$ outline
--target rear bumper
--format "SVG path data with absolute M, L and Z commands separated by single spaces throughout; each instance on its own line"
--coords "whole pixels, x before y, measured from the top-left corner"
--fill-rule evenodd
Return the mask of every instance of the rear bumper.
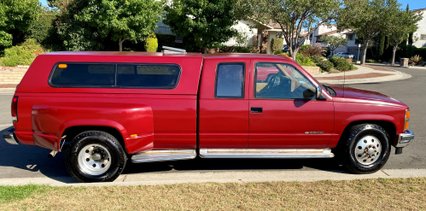
M 414 141 L 414 137 L 415 137 L 413 132 L 409 130 L 405 131 L 404 132 L 404 133 L 399 134 L 399 136 L 397 144 L 395 147 L 398 148 L 402 148 L 407 146 L 412 142 Z
M 14 127 L 10 127 L 2 131 L 1 138 L 2 139 L 9 144 L 16 145 L 20 144 L 19 143 L 18 139 L 16 138 L 15 131 Z

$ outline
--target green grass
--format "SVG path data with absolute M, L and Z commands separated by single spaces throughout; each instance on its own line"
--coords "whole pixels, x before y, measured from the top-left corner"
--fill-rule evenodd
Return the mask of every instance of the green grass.
M 47 191 L 51 188 L 47 186 L 31 185 L 27 185 L 25 186 L 0 186 L 0 204 L 2 204 L 18 200 L 24 199 L 33 195 L 34 194 L 39 194 Z

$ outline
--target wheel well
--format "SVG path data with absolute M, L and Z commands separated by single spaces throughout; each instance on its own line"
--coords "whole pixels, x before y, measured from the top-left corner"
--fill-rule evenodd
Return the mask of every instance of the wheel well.
M 67 135 L 65 136 L 70 137 L 66 139 L 69 141 L 70 141 L 77 135 L 82 132 L 84 131 L 93 130 L 103 131 L 108 133 L 114 136 L 119 142 L 122 146 L 124 150 L 125 149 L 124 140 L 120 132 L 116 129 L 111 127 L 93 126 L 75 126 L 73 127 L 68 128 L 63 132 L 62 136 Z
M 386 131 L 389 136 L 390 145 L 394 145 L 397 140 L 396 128 L 394 124 L 392 122 L 384 121 L 356 121 L 351 123 L 345 128 L 345 129 L 343 133 L 339 142 L 340 143 L 345 138 L 348 133 L 349 135 L 349 131 L 353 126 L 361 124 L 375 124 L 380 126 Z

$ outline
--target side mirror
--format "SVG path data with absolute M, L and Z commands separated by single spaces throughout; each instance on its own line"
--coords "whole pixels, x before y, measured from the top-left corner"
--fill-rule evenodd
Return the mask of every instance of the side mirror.
M 306 89 L 303 93 L 303 95 L 304 99 L 309 100 L 313 99 L 316 95 L 316 94 L 313 90 L 309 89 Z

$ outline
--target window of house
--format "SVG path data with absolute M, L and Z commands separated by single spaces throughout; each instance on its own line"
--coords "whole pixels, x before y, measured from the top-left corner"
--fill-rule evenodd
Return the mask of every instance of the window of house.
M 421 39 L 422 40 L 426 40 L 426 34 L 421 34 L 420 40 Z

